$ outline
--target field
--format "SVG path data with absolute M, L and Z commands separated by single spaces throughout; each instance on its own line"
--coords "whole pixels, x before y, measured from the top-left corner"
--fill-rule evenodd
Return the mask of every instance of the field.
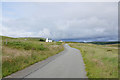
M 42 40 L 45 40 L 41 38 L 41 42 L 39 38 L 14 38 L 6 37 L 2 37 L 2 71 L 3 77 L 4 77 L 13 73 L 19 70 L 21 70 L 39 61 L 41 61 L 60 52 L 64 50 L 63 45 L 65 43 L 55 42 L 50 43 L 42 42 Z
M 3 77 L 4 77 L 13 73 L 20 70 L 24 69 L 24 68 L 29 66 L 37 62 L 44 60 L 49 57 L 54 55 L 64 50 L 63 45 L 64 43 L 57 42 L 47 43 L 43 41 L 46 39 L 38 38 L 18 38 L 2 37 L 2 71 Z M 98 43 L 97 44 L 87 43 L 67 42 L 71 47 L 79 49 L 81 51 L 82 55 L 85 65 L 87 73 L 87 76 L 90 78 L 117 78 L 118 76 L 118 44 L 108 44 L 97 45 Z M 120 67 L 119 68 L 120 70 Z
M 84 61 L 86 67 L 87 75 L 90 78 L 118 78 L 118 44 L 101 45 L 92 44 L 88 43 L 69 43 L 69 44 L 71 47 L 76 48 L 80 50 Z

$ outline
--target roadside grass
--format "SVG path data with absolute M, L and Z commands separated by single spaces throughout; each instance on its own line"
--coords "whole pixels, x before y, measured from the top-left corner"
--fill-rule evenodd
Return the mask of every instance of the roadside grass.
M 56 54 L 64 50 L 63 45 L 64 43 L 59 44 L 55 42 L 49 43 L 44 42 L 40 42 L 40 41 L 36 39 L 34 40 L 35 39 L 24 41 L 26 40 L 22 39 L 16 38 L 18 39 L 11 38 L 7 38 L 7 45 L 6 42 L 6 38 L 4 38 L 2 44 L 3 42 L 2 47 L 2 71 L 3 77 L 7 76 L 15 72 L 23 69 L 37 62 L 47 59 L 47 58 Z
M 43 44 L 37 44 L 29 42 L 23 42 L 17 41 L 13 41 L 11 42 L 7 42 L 7 45 L 6 44 L 6 42 L 4 42 L 4 46 L 5 45 L 9 47 L 14 48 L 20 49 L 31 50 L 31 49 L 36 50 L 43 50 L 48 49 L 46 46 L 45 48 Z
M 118 49 L 116 45 L 97 45 L 93 44 L 81 43 L 69 43 L 70 46 L 76 48 L 80 50 L 85 64 L 88 78 L 118 78 Z
M 2 37 L 0 35 L 0 79 L 2 79 Z
M 55 44 L 60 45 L 62 44 L 62 42 L 58 42 Z

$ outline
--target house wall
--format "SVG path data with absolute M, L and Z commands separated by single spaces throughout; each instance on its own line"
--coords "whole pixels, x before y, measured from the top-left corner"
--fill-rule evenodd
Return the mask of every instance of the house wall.
M 46 42 L 48 42 L 48 38 L 46 38 Z
M 46 37 L 46 42 L 52 42 L 52 40 L 50 40 L 47 38 Z

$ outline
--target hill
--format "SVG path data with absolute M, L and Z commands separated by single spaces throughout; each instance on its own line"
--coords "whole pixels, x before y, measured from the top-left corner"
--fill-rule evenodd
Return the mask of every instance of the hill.
M 120 41 L 112 41 L 110 42 L 87 42 L 89 43 L 101 45 L 110 44 L 120 44 Z

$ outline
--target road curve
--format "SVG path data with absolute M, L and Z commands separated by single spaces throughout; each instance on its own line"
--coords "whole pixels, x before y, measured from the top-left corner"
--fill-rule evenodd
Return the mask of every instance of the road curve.
M 72 48 L 68 45 L 66 44 L 64 45 L 65 49 L 63 52 L 63 54 L 58 57 L 47 64 L 43 67 L 38 69 L 38 70 L 35 71 L 25 77 L 26 78 L 87 78 L 84 64 L 82 57 L 79 50 L 75 49 L 76 48 Z

